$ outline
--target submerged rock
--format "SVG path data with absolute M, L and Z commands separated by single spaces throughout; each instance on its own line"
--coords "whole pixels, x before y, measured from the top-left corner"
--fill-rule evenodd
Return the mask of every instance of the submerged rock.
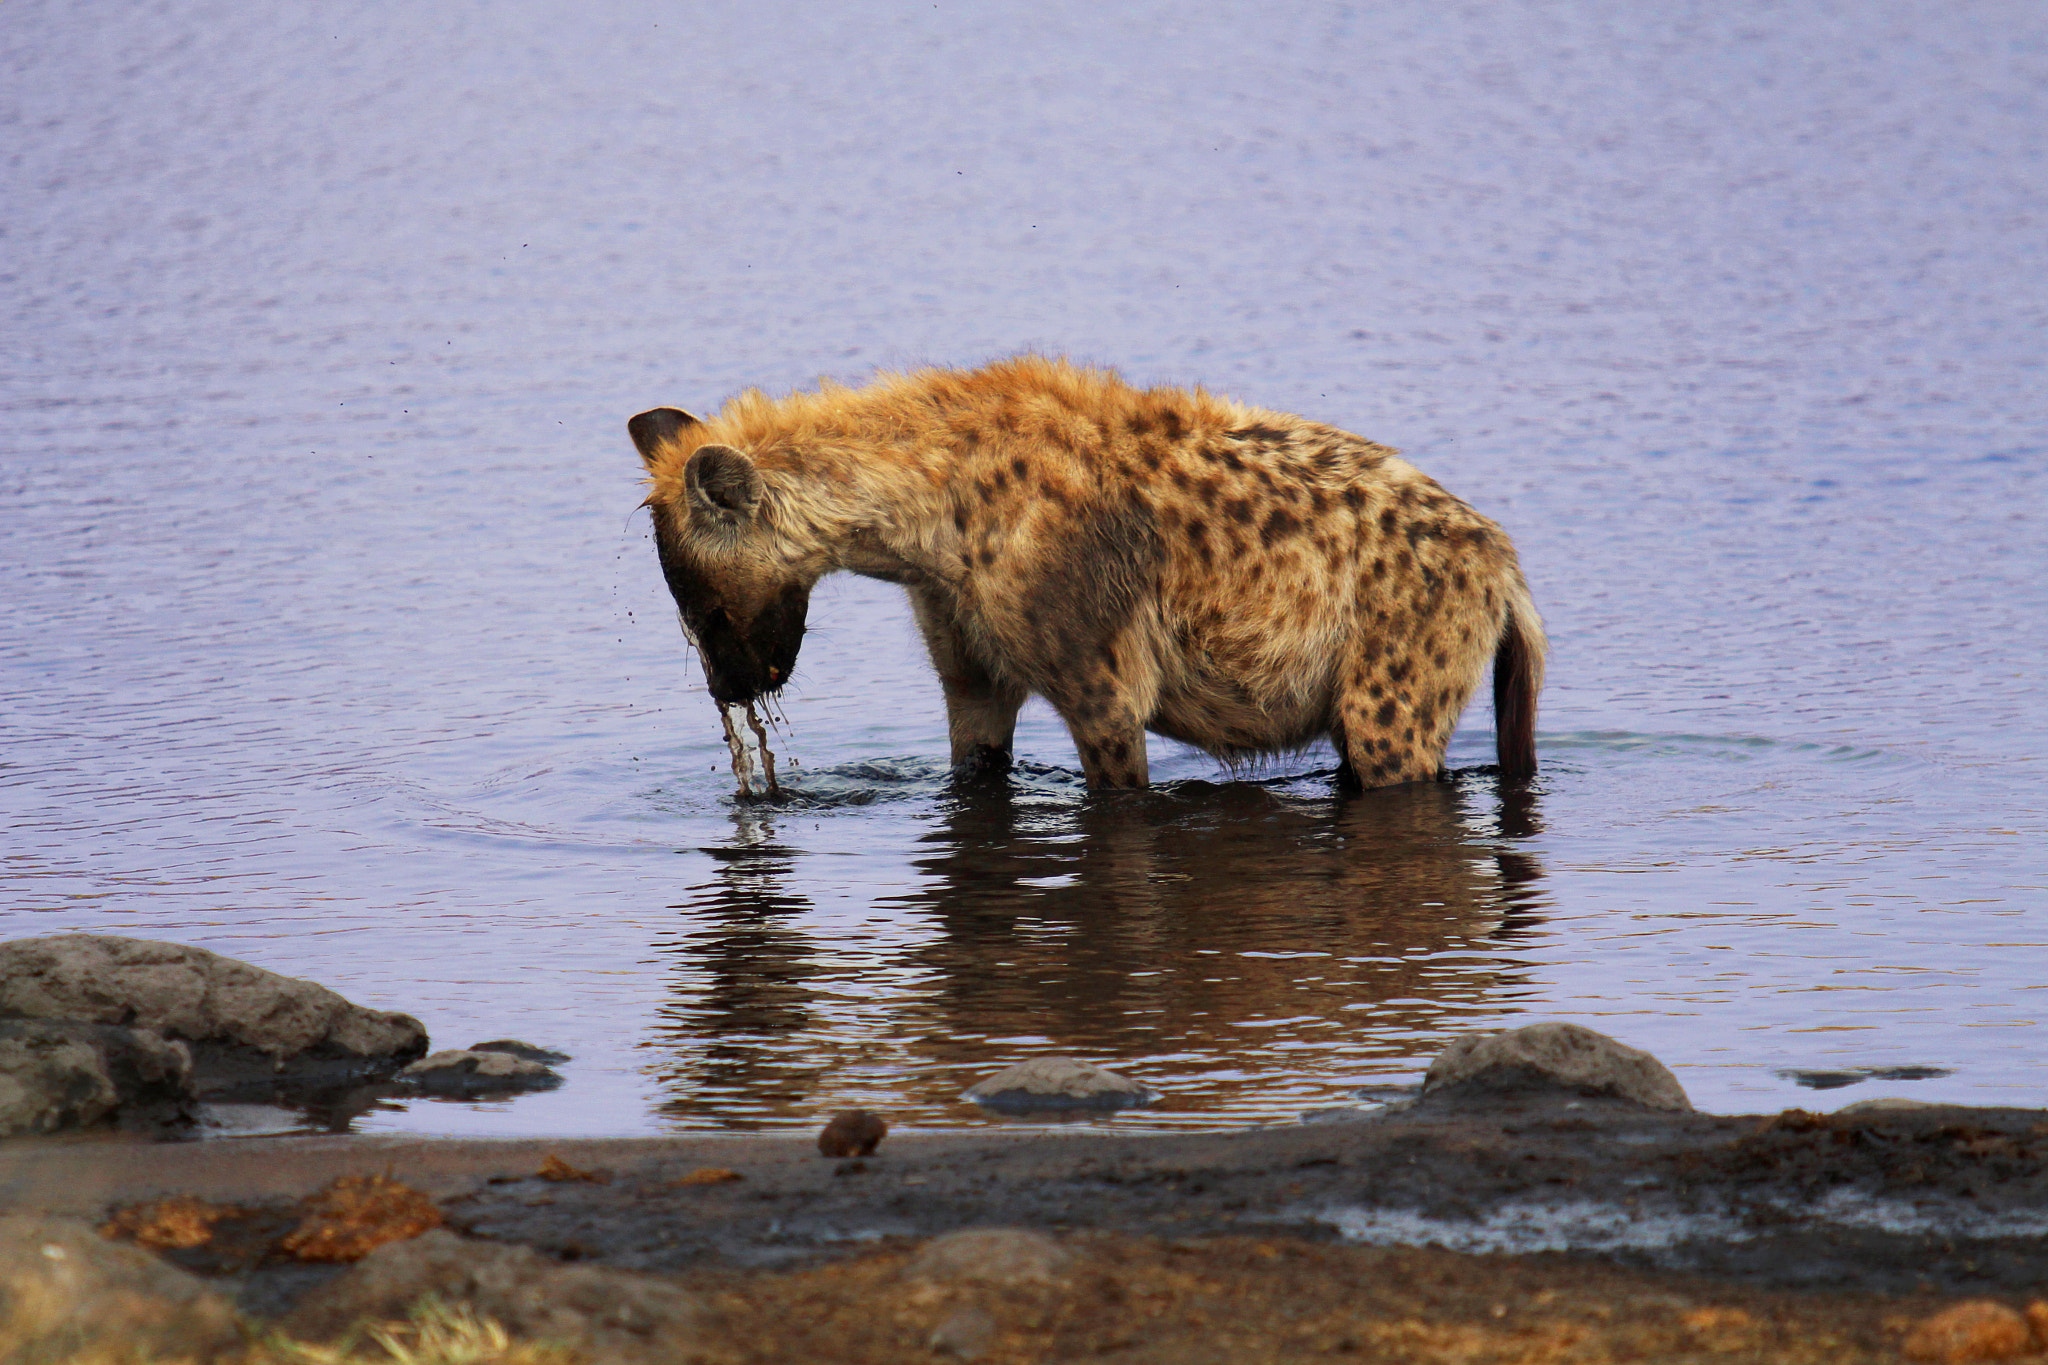
M 150 1030 L 58 1021 L 0 1019 L 0 1136 L 43 1134 L 117 1121 L 131 1128 L 159 1128 L 189 1123 L 193 1116 L 192 1062 L 188 1049 Z
M 501 1323 L 513 1337 L 557 1343 L 607 1362 L 669 1361 L 690 1358 L 699 1339 L 703 1308 L 697 1296 L 669 1282 L 649 1276 L 588 1266 L 564 1266 L 528 1248 L 467 1240 L 441 1229 L 373 1251 L 346 1274 L 309 1293 L 280 1324 L 291 1335 L 316 1341 L 334 1340 L 362 1319 L 395 1320 L 428 1294 L 470 1308 Z
M 1077 1059 L 1061 1057 L 1037 1057 L 1012 1066 L 971 1086 L 963 1095 L 965 1099 L 998 1110 L 1029 1111 L 1092 1109 L 1110 1110 L 1147 1105 L 1155 1098 L 1152 1091 L 1132 1079 Z
M 470 1096 L 556 1089 L 563 1083 L 561 1076 L 539 1061 L 502 1050 L 469 1050 L 443 1050 L 411 1063 L 398 1072 L 398 1080 L 426 1093 Z
M 1467 1035 L 1453 1040 L 1430 1065 L 1417 1103 L 1480 1099 L 1547 1091 L 1621 1100 L 1655 1110 L 1691 1112 L 1692 1106 L 1672 1072 L 1650 1054 L 1573 1023 L 1549 1022 L 1503 1032 Z
M 229 1302 L 199 1279 L 138 1248 L 109 1242 L 84 1223 L 52 1218 L 0 1217 L 0 1355 L 9 1360 L 215 1360 L 231 1358 L 244 1340 Z
M 473 1043 L 465 1050 L 472 1052 L 496 1052 L 505 1053 L 530 1061 L 548 1064 L 557 1064 L 573 1060 L 570 1055 L 513 1039 L 501 1039 Z
M 0 943 L 0 1017 L 69 1021 L 145 1028 L 191 1044 L 195 1084 L 201 1095 L 275 1083 L 282 1078 L 329 1084 L 385 1074 L 427 1051 L 427 1031 L 411 1016 L 359 1007 L 323 986 L 272 972 L 195 947 L 112 936 L 70 934 Z

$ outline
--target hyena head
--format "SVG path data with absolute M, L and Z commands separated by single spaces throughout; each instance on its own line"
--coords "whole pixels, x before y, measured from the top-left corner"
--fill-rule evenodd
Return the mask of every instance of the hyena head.
M 816 575 L 805 575 L 776 555 L 760 472 L 745 454 L 725 444 L 692 445 L 698 419 L 676 408 L 659 408 L 631 418 L 628 431 L 657 484 L 648 500 L 662 572 L 681 613 L 682 625 L 699 650 L 711 695 L 721 703 L 744 703 L 780 689 L 789 679 L 804 633 L 809 593 Z M 671 475 L 684 451 L 680 487 Z

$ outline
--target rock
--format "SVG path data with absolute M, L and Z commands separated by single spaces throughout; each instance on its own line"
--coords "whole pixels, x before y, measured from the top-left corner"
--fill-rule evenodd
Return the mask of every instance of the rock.
M 142 1359 L 211 1360 L 231 1358 L 243 1339 L 230 1303 L 198 1279 L 137 1248 L 106 1241 L 85 1224 L 69 1220 L 0 1216 L 0 1360 L 115 1360 Z
M 549 1064 L 557 1064 L 573 1060 L 570 1055 L 540 1047 L 516 1040 L 502 1039 L 474 1043 L 466 1050 L 472 1052 L 497 1052 L 506 1053 L 531 1061 Z
M 971 1086 L 962 1097 L 990 1108 L 1014 1111 L 1096 1109 L 1111 1110 L 1150 1104 L 1155 1094 L 1134 1080 L 1077 1059 L 1060 1057 L 1038 1057 L 1012 1066 Z
M 905 1277 L 944 1283 L 968 1282 L 998 1285 L 1051 1282 L 1065 1273 L 1074 1258 L 1050 1236 L 1029 1230 L 1009 1228 L 967 1229 L 937 1237 L 926 1243 L 905 1268 Z
M 1551 1021 L 1505 1032 L 1466 1035 L 1454 1040 L 1429 1066 L 1419 1099 L 1422 1104 L 1462 1099 L 1488 1099 L 1509 1094 L 1549 1091 L 1618 1099 L 1655 1110 L 1691 1112 L 1692 1106 L 1672 1073 L 1648 1053 L 1622 1044 L 1598 1032 L 1574 1024 Z
M 879 1116 L 862 1109 L 840 1111 L 824 1128 L 817 1139 L 820 1153 L 829 1158 L 862 1157 L 873 1155 L 888 1131 L 886 1122 Z
M 0 943 L 0 1017 L 138 1026 L 193 1044 L 195 1084 L 202 1095 L 273 1079 L 285 1068 L 335 1081 L 383 1074 L 426 1052 L 427 1034 L 411 1016 L 359 1007 L 318 984 L 282 976 L 199 948 L 122 937 L 70 934 Z
M 188 1049 L 146 1029 L 52 1021 L 0 1019 L 0 1136 L 43 1134 L 115 1121 L 132 1128 L 158 1129 L 190 1123 L 193 1117 L 192 1061 Z
M 541 1062 L 505 1050 L 468 1050 L 439 1051 L 409 1064 L 399 1071 L 396 1079 L 426 1093 L 468 1096 L 479 1094 L 536 1091 L 558 1088 L 563 1083 L 562 1077 Z
M 662 1279 L 592 1266 L 562 1266 L 527 1248 L 464 1240 L 442 1229 L 376 1250 L 346 1274 L 312 1291 L 280 1324 L 287 1334 L 315 1341 L 333 1341 L 360 1319 L 397 1320 L 426 1294 L 465 1305 L 503 1325 L 514 1337 L 558 1343 L 607 1362 L 663 1362 L 689 1358 L 698 1338 L 703 1309 L 696 1296 Z
M 1941 1106 L 1927 1102 L 1900 1097 L 1874 1097 L 1843 1106 L 1834 1112 L 1839 1115 L 1849 1115 L 1900 1112 L 1933 1109 Z
M 2032 1352 L 2032 1336 L 2027 1319 L 2016 1310 L 1990 1299 L 1960 1302 L 1915 1324 L 1905 1338 L 1901 1348 L 1908 1359 L 1954 1365 L 1970 1362 L 2004 1360 Z

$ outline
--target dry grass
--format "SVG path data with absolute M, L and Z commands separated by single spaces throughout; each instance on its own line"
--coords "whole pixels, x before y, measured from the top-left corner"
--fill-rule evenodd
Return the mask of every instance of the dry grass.
M 336 1345 L 320 1345 L 298 1341 L 276 1331 L 261 1332 L 247 1341 L 233 1365 L 581 1365 L 582 1356 L 565 1348 L 530 1342 L 513 1342 L 501 1324 L 465 1306 L 424 1298 L 404 1321 L 363 1323 Z M 0 1361 L 10 1365 L 230 1365 L 211 1350 L 202 1356 L 102 1340 L 72 1345 L 46 1331 L 54 1317 L 30 1296 L 16 1294 L 0 1309 Z
M 421 1301 L 405 1322 L 365 1324 L 335 1346 L 317 1346 L 274 1334 L 256 1343 L 247 1365 L 571 1365 L 582 1358 L 566 1349 L 542 1344 L 513 1342 L 501 1324 L 460 1304 L 451 1305 L 432 1298 Z

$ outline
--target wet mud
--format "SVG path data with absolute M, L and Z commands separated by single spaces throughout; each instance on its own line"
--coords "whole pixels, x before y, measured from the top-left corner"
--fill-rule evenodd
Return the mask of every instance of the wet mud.
M 466 1237 L 530 1247 L 557 1260 L 672 1276 L 717 1298 L 727 1321 L 753 1323 L 724 1357 L 874 1359 L 928 1344 L 959 1297 L 904 1288 L 900 1265 L 922 1240 L 972 1227 L 1023 1227 L 1055 1235 L 1078 1259 L 1064 1289 L 1001 1294 L 968 1315 L 986 1358 L 1102 1354 L 1124 1359 L 1259 1359 L 1364 1352 L 1391 1359 L 1651 1358 L 1738 1349 L 1754 1359 L 1892 1359 L 1905 1330 L 1954 1299 L 1991 1296 L 2019 1308 L 2048 1283 L 2048 1111 L 1944 1108 L 1763 1116 L 1660 1115 L 1613 1103 L 1548 1096 L 1423 1105 L 1364 1117 L 1229 1134 L 1109 1136 L 1056 1129 L 891 1138 L 864 1159 L 823 1158 L 812 1140 L 780 1137 L 491 1142 L 350 1138 L 201 1143 L 31 1142 L 0 1147 L 0 1206 L 101 1219 L 174 1194 L 232 1206 L 207 1237 L 160 1253 L 223 1284 L 246 1313 L 273 1318 L 346 1269 L 287 1254 L 282 1236 L 312 1193 L 340 1176 L 395 1173 L 436 1202 L 444 1226 Z

